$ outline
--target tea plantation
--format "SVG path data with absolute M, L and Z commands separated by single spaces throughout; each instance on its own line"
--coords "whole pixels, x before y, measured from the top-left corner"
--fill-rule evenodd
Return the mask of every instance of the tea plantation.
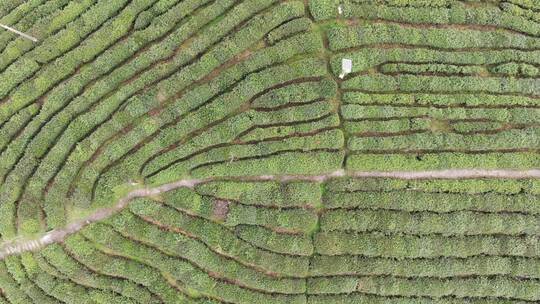
M 534 0 L 17 0 L 0 0 L 0 22 L 38 39 L 37 43 L 0 28 L 0 303 L 125 303 L 450 304 L 511 304 L 540 303 L 540 43 L 540 1 Z M 343 72 L 343 59 L 352 59 L 352 71 Z

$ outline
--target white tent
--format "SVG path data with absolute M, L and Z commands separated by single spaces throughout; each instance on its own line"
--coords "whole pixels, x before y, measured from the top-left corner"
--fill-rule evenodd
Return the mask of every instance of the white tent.
M 353 60 L 344 58 L 343 60 L 342 58 L 342 71 L 340 75 L 339 74 L 339 78 L 343 79 L 345 76 L 346 75 L 352 72 L 352 61 Z

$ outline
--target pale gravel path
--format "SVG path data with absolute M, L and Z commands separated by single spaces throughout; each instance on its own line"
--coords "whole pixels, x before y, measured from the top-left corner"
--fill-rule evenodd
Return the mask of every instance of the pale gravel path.
M 2 24 L 0 24 L 0 27 L 12 32 L 21 36 L 34 42 L 38 42 L 38 39 L 34 37 L 17 30 L 9 26 Z
M 35 251 L 50 244 L 62 242 L 68 235 L 78 232 L 84 227 L 90 224 L 107 218 L 123 210 L 132 199 L 152 196 L 179 188 L 186 187 L 192 189 L 198 185 L 204 183 L 219 180 L 264 181 L 302 181 L 323 182 L 331 178 L 344 177 L 366 178 L 373 177 L 381 177 L 403 179 L 460 179 L 481 178 L 540 179 L 540 169 L 523 170 L 489 169 L 457 169 L 422 171 L 346 171 L 341 169 L 326 174 L 318 175 L 264 175 L 241 177 L 222 177 L 199 179 L 185 179 L 151 188 L 136 189 L 130 192 L 113 207 L 99 209 L 87 217 L 69 224 L 63 228 L 52 230 L 35 239 L 22 239 L 5 242 L 0 247 L 0 260 L 10 255 L 19 254 L 28 251 Z

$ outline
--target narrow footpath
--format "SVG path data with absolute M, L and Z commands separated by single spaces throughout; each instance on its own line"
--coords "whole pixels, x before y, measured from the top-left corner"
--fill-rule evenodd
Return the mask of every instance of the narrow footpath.
M 10 255 L 20 254 L 29 251 L 36 251 L 50 244 L 63 242 L 66 237 L 79 231 L 89 224 L 108 218 L 126 208 L 133 199 L 152 196 L 179 188 L 186 187 L 192 189 L 200 184 L 220 180 L 259 181 L 301 181 L 324 182 L 328 179 L 342 177 L 365 178 L 381 177 L 385 178 L 408 179 L 460 179 L 483 178 L 528 179 L 540 179 L 540 169 L 525 170 L 483 169 L 457 169 L 422 171 L 346 171 L 341 169 L 329 173 L 318 175 L 264 175 L 240 177 L 221 177 L 198 179 L 185 179 L 151 188 L 136 189 L 130 192 L 112 207 L 99 209 L 90 215 L 69 224 L 65 227 L 49 231 L 34 239 L 17 239 L 4 242 L 0 247 L 0 260 Z

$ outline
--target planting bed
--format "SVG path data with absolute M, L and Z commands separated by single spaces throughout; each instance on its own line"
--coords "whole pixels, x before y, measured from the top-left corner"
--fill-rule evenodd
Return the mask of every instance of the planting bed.
M 38 38 L 36 43 L 5 30 L 0 33 L 0 240 L 0 303 L 536 303 L 540 302 L 540 27 L 540 2 L 523 0 L 491 1 L 465 0 L 112 0 L 0 0 L 0 22 Z M 352 71 L 341 77 L 343 59 L 352 59 Z
M 9 256 L 0 264 L 3 294 L 9 302 L 137 303 L 464 303 L 532 303 L 540 300 L 540 235 L 538 195 L 540 190 L 537 180 L 409 180 L 370 178 L 361 179 L 344 177 L 330 179 L 322 183 L 309 181 L 246 181 L 224 180 L 201 183 L 193 189 L 182 187 L 152 198 L 142 198 L 132 201 L 126 209 L 102 221 L 92 224 L 69 236 L 61 243 L 48 246 L 38 252 Z

